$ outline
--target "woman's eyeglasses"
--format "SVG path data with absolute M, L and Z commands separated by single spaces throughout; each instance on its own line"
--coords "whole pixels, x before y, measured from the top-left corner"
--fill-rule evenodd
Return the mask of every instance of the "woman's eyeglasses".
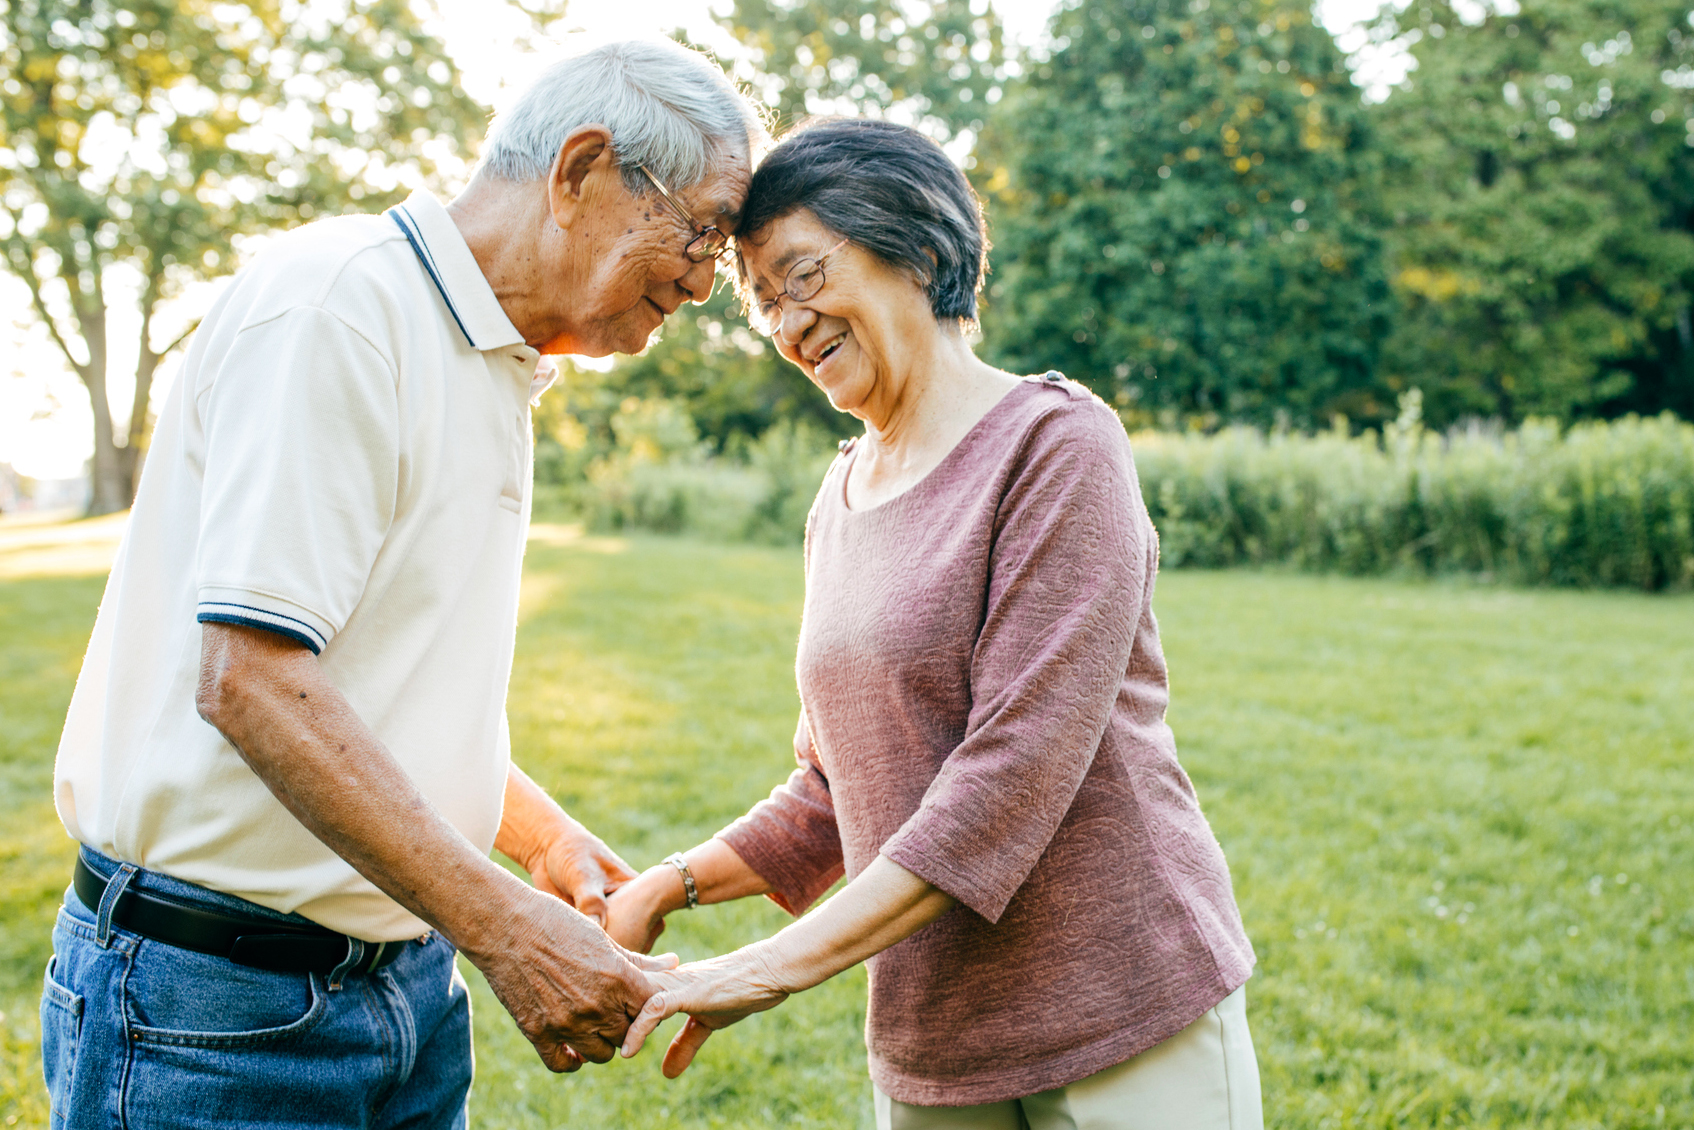
M 792 264 L 784 278 L 783 293 L 759 303 L 752 312 L 755 328 L 768 335 L 773 333 L 782 316 L 781 303 L 784 296 L 799 302 L 807 301 L 816 296 L 825 284 L 826 278 L 823 267 L 823 261 L 850 241 L 845 238 L 820 255 L 801 259 Z
M 684 254 L 693 262 L 697 263 L 719 259 L 728 248 L 728 237 L 716 226 L 699 224 L 692 214 L 646 166 L 638 166 L 664 199 L 696 234 L 685 247 Z

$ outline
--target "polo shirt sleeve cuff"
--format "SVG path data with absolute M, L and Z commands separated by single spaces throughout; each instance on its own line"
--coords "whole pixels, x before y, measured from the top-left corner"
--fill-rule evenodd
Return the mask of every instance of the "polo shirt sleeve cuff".
M 232 624 L 266 630 L 304 644 L 315 654 L 320 654 L 337 629 L 321 616 L 293 602 L 277 596 L 232 588 L 206 586 L 199 590 L 196 622 Z

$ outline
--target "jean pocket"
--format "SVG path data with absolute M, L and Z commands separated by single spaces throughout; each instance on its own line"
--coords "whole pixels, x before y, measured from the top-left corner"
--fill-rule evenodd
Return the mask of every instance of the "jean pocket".
M 58 960 L 57 955 L 50 958 L 45 971 L 40 1011 L 43 1070 L 54 1124 L 62 1123 L 67 1117 L 73 1085 L 85 1003 L 84 998 L 56 980 Z
M 323 1019 L 327 1005 L 318 977 L 306 974 L 272 972 L 238 965 L 226 959 L 153 943 L 143 943 L 138 949 L 125 986 L 129 1038 L 136 1043 L 226 1049 L 280 1043 L 308 1032 Z

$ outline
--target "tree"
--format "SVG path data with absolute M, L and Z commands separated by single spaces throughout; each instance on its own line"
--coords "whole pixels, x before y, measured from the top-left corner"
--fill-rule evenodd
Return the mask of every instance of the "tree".
M 0 0 L 0 114 L 0 243 L 6 266 L 28 286 L 36 314 L 91 394 L 95 431 L 93 513 L 128 507 L 147 435 L 151 381 L 159 363 L 182 339 L 160 342 L 153 333 L 157 306 L 191 280 L 217 276 L 235 267 L 234 242 L 244 236 L 348 209 L 377 210 L 403 194 L 402 178 L 428 179 L 442 161 L 464 151 L 483 114 L 458 87 L 456 70 L 405 0 L 350 0 L 338 12 L 271 0 L 236 3 L 187 0 Z M 122 262 L 139 273 L 141 328 L 133 405 L 123 434 L 116 432 L 107 401 L 108 270 Z
M 1393 415 L 1375 368 L 1392 310 L 1379 237 L 1378 161 L 1363 107 L 1331 37 L 1313 23 L 1307 6 L 1285 0 L 1125 0 L 1075 0 L 1054 15 L 1051 55 L 1008 91 L 984 128 L 976 172 L 987 194 L 995 252 L 984 322 L 988 355 L 1017 371 L 1060 368 L 1120 405 L 1152 414 L 1235 420 L 1312 422 L 1338 412 L 1369 420 Z
M 1465 415 L 1570 418 L 1673 409 L 1694 419 L 1694 46 L 1694 16 L 1685 0 L 1536 0 L 1508 13 L 1442 0 L 1421 0 L 1378 21 L 1378 38 L 1405 37 L 1418 66 L 1375 113 L 1395 165 L 1391 185 L 1393 271 L 1406 311 L 1388 349 L 1388 366 L 1395 383 L 1422 386 L 1429 418 L 1440 424 Z
M 880 0 L 735 0 L 732 10 L 718 20 L 746 48 L 749 78 L 775 109 L 781 125 L 791 125 L 810 113 L 845 110 L 850 113 L 906 113 L 940 140 L 981 127 L 984 112 L 1001 96 L 1002 88 L 1015 69 L 1008 57 L 998 16 L 983 0 L 918 0 L 906 4 Z

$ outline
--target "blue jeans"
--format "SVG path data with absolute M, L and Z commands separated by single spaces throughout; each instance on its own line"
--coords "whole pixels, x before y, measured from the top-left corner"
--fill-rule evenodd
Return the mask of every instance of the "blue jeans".
M 101 908 L 89 909 L 70 890 L 58 915 L 41 1004 L 42 1054 L 55 1130 L 63 1128 L 261 1127 L 463 1128 L 473 1070 L 468 989 L 455 968 L 453 946 L 434 934 L 409 944 L 397 959 L 372 975 L 296 974 L 265 971 L 142 938 L 110 924 L 111 907 L 122 884 L 283 921 L 304 920 L 115 861 L 83 848 L 91 868 L 112 880 Z

